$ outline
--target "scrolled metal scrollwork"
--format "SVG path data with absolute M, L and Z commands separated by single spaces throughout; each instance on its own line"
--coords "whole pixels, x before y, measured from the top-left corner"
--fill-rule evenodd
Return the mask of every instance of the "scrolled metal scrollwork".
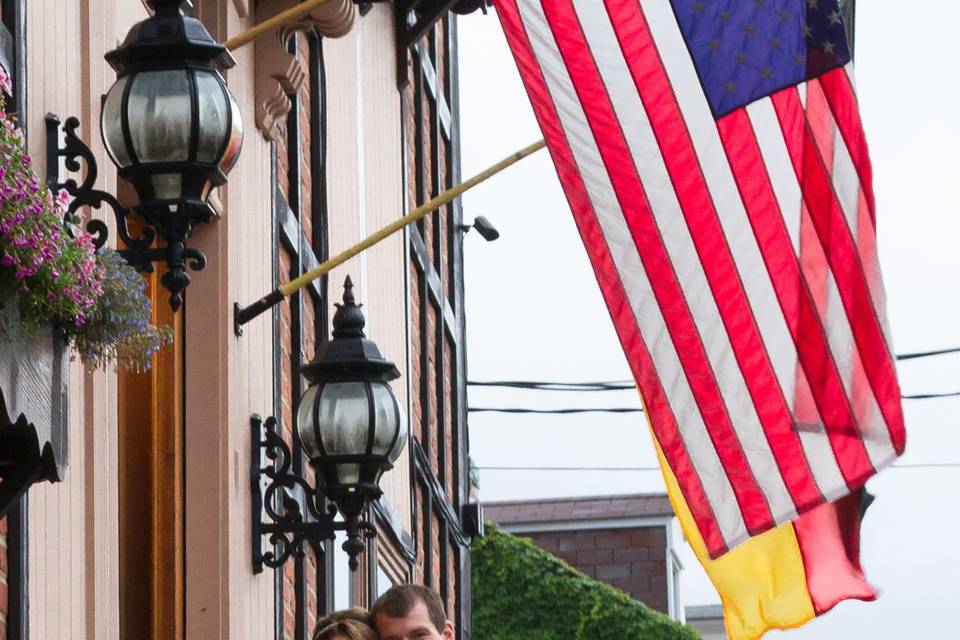
M 325 500 L 323 494 L 293 470 L 293 460 L 290 447 L 279 432 L 279 426 L 274 416 L 263 419 L 255 415 L 251 417 L 251 431 L 252 459 L 250 473 L 252 504 L 253 565 L 255 573 L 260 573 L 264 566 L 274 569 L 280 568 L 290 557 L 303 558 L 306 544 L 316 549 L 324 540 L 333 539 L 339 530 L 347 533 L 343 547 L 350 555 L 350 566 L 356 569 L 357 563 L 356 557 L 364 548 L 363 538 L 370 539 L 376 535 L 375 526 L 361 519 L 336 520 L 337 508 Z M 264 535 L 273 549 L 263 550 Z
M 153 229 L 145 227 L 137 238 L 131 235 L 127 223 L 131 208 L 123 206 L 113 194 L 94 188 L 98 177 L 98 167 L 96 158 L 90 148 L 76 133 L 80 123 L 78 118 L 70 116 L 61 128 L 59 117 L 47 113 L 48 155 L 48 184 L 54 191 L 65 190 L 72 198 L 67 209 L 65 222 L 72 223 L 76 218 L 76 212 L 85 205 L 98 210 L 105 204 L 110 207 L 115 217 L 118 236 L 133 257 L 141 257 L 157 238 Z M 86 230 L 94 236 L 94 244 L 99 250 L 108 240 L 108 227 L 102 220 L 92 219 L 86 224 Z M 73 177 L 60 180 L 59 160 L 64 157 L 64 166 L 70 172 L 78 173 L 83 172 L 83 179 L 79 184 Z M 137 263 L 125 256 L 136 267 L 143 271 L 150 271 L 148 263 Z M 63 132 L 63 146 L 59 142 L 59 129 Z

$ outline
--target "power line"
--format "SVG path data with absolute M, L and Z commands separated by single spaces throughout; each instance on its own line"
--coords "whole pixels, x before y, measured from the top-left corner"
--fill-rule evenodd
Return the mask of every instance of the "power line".
M 478 466 L 474 469 L 482 471 L 525 471 L 540 472 L 647 472 L 660 471 L 660 467 L 601 467 L 579 466 Z M 949 462 L 947 463 L 915 463 L 893 464 L 889 468 L 902 469 L 926 469 L 949 468 L 960 468 L 960 462 Z
M 905 400 L 927 400 L 931 399 L 957 397 L 960 396 L 960 392 L 948 392 L 946 393 L 935 393 L 919 394 L 907 395 L 901 396 Z
M 515 388 L 529 390 L 556 391 L 609 391 L 636 390 L 636 385 L 630 381 L 569 382 L 525 381 L 509 381 L 469 381 L 467 385 L 479 387 L 498 387 Z
M 949 348 L 931 351 L 900 354 L 896 355 L 896 360 L 901 361 L 923 358 L 941 355 L 957 353 L 960 352 L 960 347 L 955 348 Z
M 605 407 L 583 408 L 538 409 L 515 407 L 468 407 L 468 413 L 490 413 L 550 415 L 565 415 L 591 413 L 607 413 L 618 414 L 641 413 L 645 411 L 641 408 L 617 407 L 609 408 Z M 960 392 L 945 392 L 943 393 L 927 393 L 903 395 L 901 399 L 915 401 L 960 397 Z
M 612 391 L 631 390 L 637 388 L 632 380 L 602 381 L 577 382 L 545 381 L 501 380 L 503 381 L 467 381 L 468 386 L 485 387 L 500 387 L 550 391 Z M 960 353 L 960 347 L 954 347 L 920 352 L 902 353 L 895 356 L 896 361 L 905 361 L 949 354 Z
M 472 413 L 485 413 L 526 414 L 549 415 L 566 415 L 590 413 L 611 413 L 616 414 L 639 413 L 644 413 L 643 409 L 639 408 L 576 408 L 554 409 L 536 409 L 509 407 L 505 408 L 483 407 L 471 407 L 467 410 Z
M 629 472 L 652 471 L 660 471 L 660 467 L 585 467 L 541 466 L 537 467 L 531 466 L 479 466 L 474 468 L 478 470 L 503 471 L 602 471 Z
M 472 386 L 520 388 L 526 390 L 549 391 L 609 391 L 636 390 L 636 386 L 631 383 L 609 382 L 579 383 L 562 383 L 529 381 L 525 382 L 514 381 L 492 382 L 468 382 Z M 910 400 L 919 400 L 955 397 L 960 396 L 960 392 L 945 392 L 943 393 L 927 393 L 903 395 L 901 399 Z

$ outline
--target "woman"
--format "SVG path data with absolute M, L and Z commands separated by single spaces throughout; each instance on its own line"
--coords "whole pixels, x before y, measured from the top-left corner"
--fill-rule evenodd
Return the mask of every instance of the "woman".
M 369 613 L 361 608 L 354 608 L 336 612 L 318 621 L 314 635 L 312 640 L 378 640 L 377 634 L 372 627 Z

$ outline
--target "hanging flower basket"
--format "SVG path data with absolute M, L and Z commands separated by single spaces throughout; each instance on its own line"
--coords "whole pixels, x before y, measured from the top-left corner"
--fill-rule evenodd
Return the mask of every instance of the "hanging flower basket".
M 90 368 L 114 365 L 135 370 L 149 369 L 153 354 L 163 345 L 172 341 L 172 330 L 151 324 L 151 302 L 145 295 L 146 281 L 113 249 L 96 250 L 93 237 L 67 215 L 68 195 L 64 192 L 54 195 L 36 176 L 15 120 L 5 112 L 3 97 L 0 92 L 0 518 L 33 481 L 60 480 L 66 463 L 67 369 L 72 350 Z M 0 88 L 9 93 L 9 80 L 0 66 Z
M 145 295 L 146 282 L 116 251 L 106 248 L 96 251 L 93 237 L 67 216 L 68 195 L 64 192 L 54 195 L 36 176 L 24 147 L 22 135 L 14 120 L 4 110 L 0 95 L 0 306 L 14 308 L 19 314 L 15 332 L 35 334 L 48 325 L 58 326 L 67 342 L 90 367 L 100 367 L 113 363 L 135 370 L 149 368 L 152 355 L 173 336 L 168 328 L 157 328 L 151 324 L 151 303 Z M 0 67 L 0 87 L 8 91 L 8 80 Z

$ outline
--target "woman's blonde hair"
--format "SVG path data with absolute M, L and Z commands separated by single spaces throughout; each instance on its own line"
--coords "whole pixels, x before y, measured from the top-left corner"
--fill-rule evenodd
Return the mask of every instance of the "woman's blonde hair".
M 346 610 L 335 612 L 318 621 L 312 640 L 332 640 L 336 635 L 341 635 L 350 640 L 378 640 L 378 636 L 372 626 L 372 621 L 368 612 L 360 607 Z

